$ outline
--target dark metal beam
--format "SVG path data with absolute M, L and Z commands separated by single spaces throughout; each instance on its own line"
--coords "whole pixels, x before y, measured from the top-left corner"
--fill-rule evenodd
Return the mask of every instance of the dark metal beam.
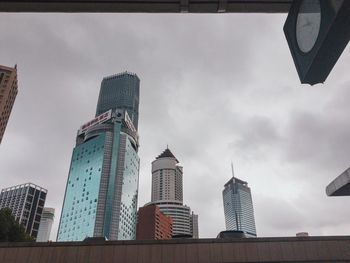
M 241 1 L 231 0 L 0 0 L 0 12 L 103 12 L 152 13 L 179 13 L 183 12 L 194 13 L 284 13 L 288 12 L 292 0 L 269 1 L 261 0 L 252 1 L 246 0 Z

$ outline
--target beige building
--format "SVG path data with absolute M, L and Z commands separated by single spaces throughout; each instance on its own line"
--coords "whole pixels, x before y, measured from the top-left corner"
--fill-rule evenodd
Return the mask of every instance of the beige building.
M 17 77 L 17 65 L 13 68 L 0 65 L 0 143 L 1 143 L 8 121 L 18 90 Z
M 183 167 L 179 165 L 179 161 L 167 147 L 152 163 L 152 185 L 151 204 L 157 205 L 162 213 L 172 218 L 173 222 L 172 229 L 173 233 L 172 234 L 174 238 L 186 238 L 190 237 L 194 238 L 198 238 L 198 215 L 194 214 L 191 215 L 191 208 L 183 204 Z

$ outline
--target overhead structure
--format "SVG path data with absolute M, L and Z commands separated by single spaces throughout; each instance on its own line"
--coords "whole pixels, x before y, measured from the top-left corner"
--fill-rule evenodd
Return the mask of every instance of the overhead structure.
M 350 1 L 342 0 L 295 0 L 291 6 L 286 22 L 284 26 L 284 30 L 295 65 L 298 72 L 301 83 L 312 84 L 323 83 L 328 76 L 350 40 Z
M 182 12 L 189 13 L 273 13 L 284 13 L 288 12 L 292 0 L 273 0 L 269 1 L 263 0 L 254 0 L 256 1 L 246 0 L 241 1 L 235 0 L 0 0 L 0 12 L 127 12 L 150 13 L 178 13 Z
M 329 196 L 350 196 L 350 168 L 349 168 L 331 182 L 326 188 L 326 194 Z

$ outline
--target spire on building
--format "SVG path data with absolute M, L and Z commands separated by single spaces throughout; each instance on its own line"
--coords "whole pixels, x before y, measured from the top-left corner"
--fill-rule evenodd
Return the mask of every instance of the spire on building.
M 233 162 L 231 160 L 231 165 L 232 175 L 233 179 L 235 176 L 234 175 L 234 171 Z
M 156 158 L 156 159 L 165 158 L 175 158 L 178 164 L 180 162 L 177 159 L 167 146 L 167 148 L 157 157 Z

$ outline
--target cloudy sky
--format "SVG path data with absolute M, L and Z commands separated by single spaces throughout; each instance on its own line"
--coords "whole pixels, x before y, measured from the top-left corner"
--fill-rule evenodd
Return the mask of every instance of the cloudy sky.
M 325 195 L 325 186 L 349 166 L 350 152 L 350 77 L 349 72 L 350 52 L 347 48 L 324 85 L 309 86 L 300 84 L 282 29 L 286 15 L 227 14 L 215 15 L 166 14 L 11 14 L 1 13 L 0 18 L 0 64 L 11 66 L 18 64 L 19 91 L 0 150 L 0 188 L 28 182 L 39 184 L 49 190 L 46 205 L 57 209 L 53 238 L 56 234 L 76 131 L 80 125 L 94 116 L 100 84 L 102 77 L 127 70 L 137 73 L 141 81 L 139 129 L 141 144 L 139 154 L 141 158 L 139 207 L 151 200 L 151 161 L 168 146 L 184 166 L 184 200 L 199 216 L 200 237 L 214 237 L 225 227 L 222 200 L 223 185 L 231 178 L 231 159 L 234 164 L 236 176 L 247 181 L 252 190 L 258 236 L 293 236 L 296 232 L 307 231 L 312 235 L 335 235 L 350 234 L 350 199 L 345 197 L 331 198 Z

